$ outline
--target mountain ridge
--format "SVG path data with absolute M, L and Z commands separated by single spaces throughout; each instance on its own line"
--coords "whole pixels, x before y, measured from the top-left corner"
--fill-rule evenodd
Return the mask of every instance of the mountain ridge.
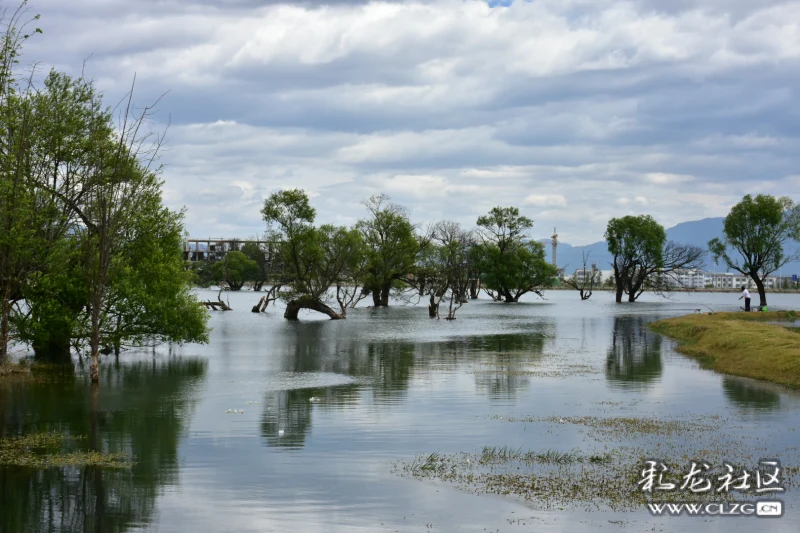
M 583 264 L 582 253 L 587 252 L 587 265 L 596 264 L 600 270 L 611 270 L 612 255 L 607 251 L 607 245 L 604 240 L 587 245 L 575 246 L 559 241 L 556 254 L 557 264 L 560 268 L 565 268 L 566 275 L 570 275 L 577 269 L 582 268 Z M 666 230 L 668 240 L 683 244 L 698 246 L 707 250 L 709 241 L 717 237 L 722 237 L 724 217 L 711 217 L 693 221 L 682 222 Z M 787 276 L 800 273 L 800 261 L 792 261 L 773 274 Z M 728 271 L 724 264 L 715 265 L 710 256 L 706 255 L 702 267 L 706 270 L 720 272 Z M 544 244 L 548 262 L 552 262 L 552 255 L 551 238 L 537 239 Z M 786 246 L 786 252 L 796 252 L 800 247 L 796 241 Z

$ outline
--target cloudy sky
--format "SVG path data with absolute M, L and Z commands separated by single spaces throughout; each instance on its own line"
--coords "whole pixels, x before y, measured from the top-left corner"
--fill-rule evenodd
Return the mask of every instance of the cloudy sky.
M 563 241 L 581 245 L 600 240 L 609 217 L 649 212 L 667 227 L 683 221 L 722 215 L 746 193 L 787 194 L 800 201 L 800 68 L 800 3 L 763 0 L 549 0 L 490 2 L 466 0 L 371 2 L 352 0 L 284 2 L 261 0 L 31 0 L 29 13 L 43 16 L 37 24 L 45 31 L 26 44 L 24 61 L 77 74 L 88 57 L 87 71 L 114 104 L 137 75 L 136 103 L 146 104 L 169 91 L 159 105 L 161 122 L 171 121 L 164 158 L 165 199 L 171 207 L 187 207 L 187 228 L 193 236 L 247 237 L 263 232 L 259 211 L 265 197 L 279 188 L 300 187 L 310 192 L 322 222 L 350 224 L 365 214 L 361 199 L 383 191 L 408 208 L 415 223 L 451 218 L 471 227 L 478 215 L 497 205 L 516 205 L 535 221 L 535 237 L 547 236 L 556 225 Z

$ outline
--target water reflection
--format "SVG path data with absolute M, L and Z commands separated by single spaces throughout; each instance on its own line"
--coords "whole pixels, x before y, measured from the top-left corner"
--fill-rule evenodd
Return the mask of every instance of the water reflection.
M 781 398 L 778 393 L 770 390 L 762 385 L 733 377 L 723 376 L 722 381 L 723 392 L 726 398 L 735 406 L 746 411 L 760 411 L 775 410 L 780 408 L 780 402 Z
M 648 321 L 639 316 L 616 316 L 614 320 L 611 345 L 608 350 L 606 364 L 606 378 L 616 387 L 627 390 L 641 390 L 660 380 L 663 370 L 661 349 L 662 345 L 662 338 L 645 327 Z
M 378 406 L 394 404 L 404 399 L 413 377 L 434 372 L 451 371 L 463 365 L 472 368 L 477 390 L 494 399 L 512 397 L 529 387 L 531 365 L 541 360 L 551 327 L 546 323 L 538 325 L 533 333 L 488 335 L 479 337 L 465 337 L 435 342 L 411 342 L 365 341 L 359 338 L 331 335 L 325 323 L 307 323 L 293 328 L 285 341 L 283 360 L 278 373 L 269 376 L 260 421 L 260 432 L 267 445 L 282 448 L 297 448 L 305 445 L 315 409 L 339 409 L 355 406 L 365 391 L 369 393 L 364 400 Z M 341 384 L 343 375 L 352 378 L 355 383 Z M 331 386 L 318 386 L 326 381 L 331 381 Z
M 302 447 L 305 443 L 306 437 L 311 425 L 313 408 L 318 404 L 319 408 L 334 408 L 354 405 L 358 399 L 360 388 L 354 384 L 345 386 L 318 388 L 305 388 L 290 390 L 269 392 L 265 395 L 264 408 L 261 417 L 260 429 L 262 436 L 270 447 L 293 448 Z
M 531 379 L 530 374 L 530 365 L 539 362 L 543 356 L 545 341 L 548 337 L 542 333 L 532 334 L 496 335 L 480 338 L 473 352 L 483 368 L 475 374 L 476 389 L 486 394 L 492 399 L 512 398 L 529 387 Z
M 86 436 L 86 440 L 74 441 L 70 451 L 87 450 L 122 452 L 133 455 L 135 463 L 130 469 L 114 470 L 86 467 L 55 468 L 44 470 L 21 468 L 0 468 L 0 531 L 19 532 L 81 531 L 120 532 L 148 524 L 154 519 L 155 500 L 163 486 L 178 483 L 178 443 L 193 409 L 197 387 L 205 374 L 206 361 L 193 359 L 171 358 L 166 361 L 150 361 L 102 367 L 101 388 L 94 393 L 84 376 L 26 384 L 0 384 L 0 431 L 4 435 L 55 431 Z

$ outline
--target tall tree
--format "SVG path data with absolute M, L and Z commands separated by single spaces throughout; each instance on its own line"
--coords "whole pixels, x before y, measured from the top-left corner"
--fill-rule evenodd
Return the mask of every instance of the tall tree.
M 722 262 L 729 268 L 737 271 L 752 279 L 758 290 L 761 306 L 767 306 L 766 293 L 764 283 L 765 278 L 799 256 L 800 252 L 785 252 L 784 247 L 788 240 L 800 241 L 800 207 L 787 197 L 778 198 L 768 195 L 758 195 L 754 198 L 747 194 L 739 203 L 734 206 L 724 220 L 723 239 L 715 238 L 709 242 L 709 248 L 716 263 Z
M 666 240 L 666 230 L 649 215 L 623 217 L 609 221 L 606 233 L 609 251 L 613 256 L 614 281 L 616 289 L 616 302 L 621 303 L 623 294 L 627 294 L 629 302 L 635 302 L 642 293 L 648 290 L 663 294 L 668 292 L 675 278 L 672 274 L 679 270 L 699 268 L 705 251 L 695 246 L 679 244 Z
M 616 303 L 622 302 L 623 294 L 628 291 L 630 301 L 635 301 L 635 293 L 632 289 L 632 283 L 641 277 L 642 269 L 645 264 L 657 269 L 663 266 L 663 252 L 666 241 L 666 233 L 663 227 L 659 224 L 649 215 L 639 215 L 611 219 L 608 224 L 605 236 L 609 251 L 613 257 L 613 267 L 616 290 Z
M 0 8 L 0 21 L 6 21 L 6 27 L 0 35 L 0 363 L 7 359 L 10 337 L 11 307 L 20 297 L 21 284 L 28 271 L 34 246 L 32 240 L 34 236 L 36 212 L 34 198 L 27 181 L 30 162 L 29 147 L 33 142 L 35 124 L 29 97 L 31 89 L 31 79 L 20 81 L 16 70 L 23 42 L 30 36 L 23 33 L 26 25 L 23 19 L 27 2 L 23 2 L 9 17 L 5 9 Z M 37 28 L 35 32 L 42 32 Z
M 280 248 L 281 261 L 284 266 L 284 284 L 280 296 L 288 303 L 283 317 L 295 321 L 301 309 L 310 309 L 326 314 L 332 319 L 346 318 L 331 308 L 326 302 L 329 298 L 329 289 L 339 281 L 350 266 L 357 261 L 361 249 L 359 235 L 353 230 L 327 225 L 317 228 L 313 225 L 316 215 L 315 209 L 310 206 L 306 193 L 298 188 L 273 193 L 265 202 L 262 212 L 264 219 L 271 228 L 271 237 L 281 243 Z
M 472 249 L 475 244 L 475 237 L 472 232 L 463 230 L 457 222 L 443 221 L 433 225 L 430 242 L 424 246 L 419 270 L 425 273 L 425 284 L 420 288 L 429 295 L 429 317 L 438 319 L 441 301 L 448 300 L 446 320 L 453 320 L 458 310 L 466 302 L 470 283 L 471 264 L 473 256 Z
M 366 272 L 364 283 L 365 289 L 372 294 L 374 307 L 384 307 L 389 305 L 389 294 L 394 283 L 400 280 L 407 280 L 414 267 L 420 245 L 414 235 L 414 229 L 405 210 L 400 206 L 391 202 L 387 195 L 376 195 L 367 199 L 364 203 L 369 213 L 369 218 L 358 222 L 356 228 L 361 232 L 363 241 L 367 247 Z
M 551 286 L 557 273 L 557 268 L 546 261 L 543 244 L 529 239 L 528 231 L 534 226 L 532 220 L 519 214 L 519 210 L 514 207 L 495 207 L 489 213 L 478 218 L 477 223 L 481 243 L 474 248 L 477 271 L 481 272 L 481 283 L 484 290 L 496 299 L 501 299 L 506 302 L 517 302 L 521 296 L 530 292 L 541 295 L 544 288 Z

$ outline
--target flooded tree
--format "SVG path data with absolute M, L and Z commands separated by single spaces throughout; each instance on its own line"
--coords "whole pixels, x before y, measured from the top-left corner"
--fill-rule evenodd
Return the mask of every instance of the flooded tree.
M 627 216 L 610 220 L 607 226 L 605 237 L 608 244 L 608 249 L 614 258 L 612 263 L 616 290 L 616 303 L 622 302 L 623 294 L 629 291 L 631 280 L 635 278 L 642 264 L 646 263 L 657 266 L 663 265 L 663 247 L 666 241 L 666 234 L 664 228 L 648 215 Z M 629 297 L 635 299 L 633 295 L 629 293 Z
M 438 319 L 440 305 L 444 300 L 448 301 L 446 320 L 454 320 L 457 311 L 466 302 L 470 283 L 472 249 L 476 241 L 473 233 L 462 229 L 458 223 L 450 221 L 442 221 L 433 226 L 429 241 L 423 248 L 418 270 L 424 273 L 424 285 L 420 285 L 420 292 L 429 296 L 429 317 Z
M 389 296 L 394 283 L 405 283 L 413 269 L 421 247 L 414 234 L 414 229 L 404 208 L 391 202 L 388 196 L 382 194 L 370 197 L 363 202 L 369 213 L 369 218 L 357 222 L 356 229 L 361 233 L 366 249 L 366 269 L 363 288 L 372 295 L 374 307 L 385 307 L 389 305 Z
M 519 214 L 519 210 L 514 207 L 495 207 L 486 215 L 479 217 L 477 222 L 480 241 L 473 250 L 477 270 L 481 272 L 483 289 L 495 299 L 500 299 L 506 302 L 517 302 L 521 296 L 530 292 L 541 295 L 544 288 L 551 286 L 557 274 L 557 268 L 546 261 L 544 248 L 541 243 L 529 239 L 528 231 L 533 227 L 533 221 Z
M 296 320 L 301 309 L 310 309 L 327 315 L 332 319 L 345 318 L 329 306 L 327 302 L 329 289 L 342 279 L 350 267 L 357 264 L 363 251 L 361 238 L 357 231 L 341 227 L 324 225 L 318 228 L 313 225 L 317 213 L 310 205 L 306 193 L 298 188 L 273 193 L 265 202 L 262 212 L 264 219 L 271 229 L 271 237 L 280 244 L 281 261 L 284 266 L 284 284 L 280 292 L 281 298 L 287 302 L 284 318 Z
M 241 251 L 247 259 L 255 262 L 256 268 L 250 276 L 253 283 L 253 291 L 261 291 L 264 284 L 270 280 L 271 270 L 271 265 L 269 255 L 269 247 L 265 248 L 258 244 L 253 242 L 248 242 L 243 245 Z
M 0 358 L 6 352 L 12 326 L 16 341 L 30 343 L 39 358 L 69 363 L 71 348 L 89 350 L 92 360 L 91 378 L 98 381 L 99 352 L 146 340 L 204 341 L 207 337 L 206 314 L 197 311 L 196 301 L 189 291 L 180 249 L 183 215 L 163 208 L 157 159 L 163 135 L 145 132 L 143 126 L 152 115 L 152 106 L 134 112 L 132 91 L 116 119 L 90 81 L 51 71 L 40 84 L 32 75 L 21 79 L 14 70 L 24 36 L 13 27 L 19 19 L 19 11 L 2 37 L 0 92 L 0 218 L 8 231 L 0 231 L 0 291 L 3 295 Z
M 10 336 L 12 306 L 21 299 L 21 289 L 32 264 L 35 260 L 33 256 L 39 215 L 34 195 L 28 183 L 29 169 L 31 162 L 28 156 L 30 145 L 35 142 L 36 128 L 33 110 L 29 97 L 33 91 L 31 78 L 20 80 L 15 70 L 23 43 L 30 35 L 25 34 L 24 3 L 6 19 L 6 10 L 0 5 L 0 22 L 7 22 L 6 27 L 0 37 L 0 364 L 6 360 Z
M 583 252 L 583 264 L 582 269 L 580 269 L 570 277 L 562 280 L 564 284 L 578 291 L 582 301 L 588 300 L 592 295 L 594 288 L 600 285 L 601 278 L 601 274 L 594 264 L 589 269 L 587 264 L 588 256 L 587 252 Z
M 247 281 L 254 280 L 259 274 L 259 265 L 255 260 L 249 259 L 247 255 L 240 251 L 231 251 L 226 253 L 223 259 L 215 262 L 212 266 L 212 270 L 214 274 L 214 280 L 227 286 L 231 291 L 239 291 Z
M 700 247 L 667 242 L 665 229 L 649 215 L 617 217 L 609 221 L 605 235 L 609 251 L 613 257 L 614 284 L 616 289 L 616 303 L 622 303 L 623 294 L 627 294 L 629 303 L 636 301 L 641 294 L 647 290 L 664 294 L 676 285 L 673 273 L 679 270 L 700 268 L 705 252 Z

